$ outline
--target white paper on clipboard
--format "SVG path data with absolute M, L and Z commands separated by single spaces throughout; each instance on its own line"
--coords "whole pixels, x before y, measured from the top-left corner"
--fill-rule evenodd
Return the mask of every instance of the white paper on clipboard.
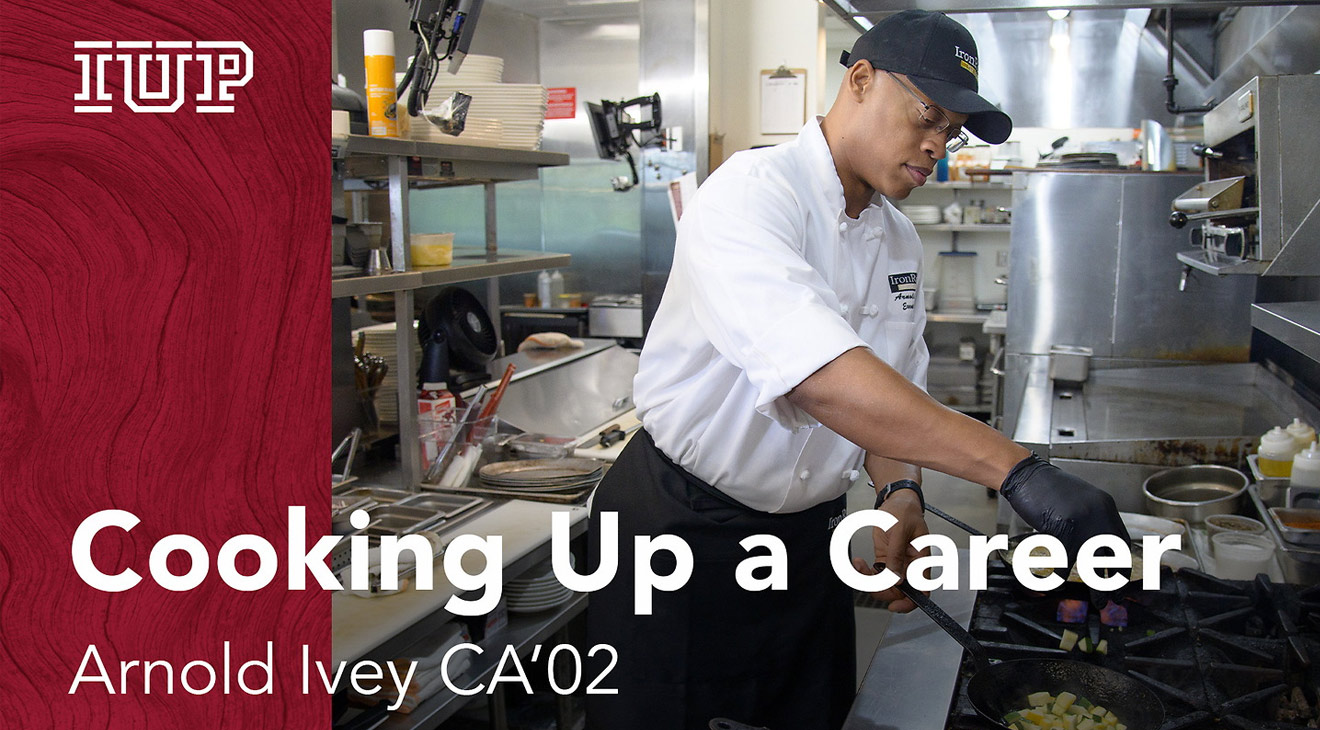
M 782 66 L 776 70 L 762 70 L 760 78 L 761 98 L 761 116 L 760 125 L 762 134 L 797 134 L 805 123 L 806 103 L 806 69 L 788 69 Z

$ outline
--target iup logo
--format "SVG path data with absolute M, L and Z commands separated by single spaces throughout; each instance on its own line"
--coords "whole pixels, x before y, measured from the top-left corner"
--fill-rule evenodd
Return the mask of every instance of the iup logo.
M 106 89 L 107 77 L 120 78 L 124 106 L 135 113 L 172 113 L 177 111 L 191 98 L 197 113 L 233 113 L 235 97 L 234 90 L 243 86 L 253 77 L 253 52 L 244 42 L 235 41 L 74 41 L 75 59 L 81 66 L 81 90 L 74 95 L 74 113 L 109 113 L 114 111 L 115 96 Z

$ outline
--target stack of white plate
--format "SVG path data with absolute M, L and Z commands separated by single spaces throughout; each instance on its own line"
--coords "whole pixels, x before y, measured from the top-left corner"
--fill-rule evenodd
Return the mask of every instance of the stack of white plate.
M 511 613 L 530 613 L 549 609 L 569 601 L 574 595 L 572 591 L 560 584 L 553 572 L 551 565 L 547 562 L 543 567 L 531 569 L 525 576 L 508 582 L 504 590 L 508 608 Z
M 399 415 L 398 408 L 398 397 L 399 377 L 395 337 L 396 327 L 395 323 L 386 323 L 358 329 L 353 332 L 353 342 L 355 343 L 360 332 L 365 338 L 365 352 L 377 355 L 384 359 L 389 368 L 376 393 L 375 402 L 377 413 L 382 423 L 397 423 Z M 416 337 L 410 337 L 412 342 L 414 363 L 420 361 L 421 349 Z M 405 380 L 411 385 L 412 375 Z
M 455 81 L 441 77 L 433 84 L 430 96 L 432 104 L 438 104 L 458 90 L 472 97 L 466 124 L 480 126 L 496 120 L 501 125 L 498 147 L 533 150 L 539 148 L 544 122 L 548 93 L 545 87 L 535 84 L 511 84 Z
M 456 74 L 449 74 L 447 70 L 447 60 L 436 78 L 436 82 L 459 80 L 465 82 L 483 82 L 500 83 L 505 59 L 495 56 L 469 54 L 465 57 L 460 69 Z
M 487 146 L 499 146 L 502 140 L 503 124 L 497 120 L 485 120 L 468 117 L 461 135 L 455 136 L 442 132 L 439 128 L 422 118 L 413 122 L 410 134 L 410 138 L 422 141 L 449 144 Z
M 941 222 L 941 212 L 939 207 L 934 205 L 909 205 L 905 206 L 901 206 L 900 210 L 910 219 L 913 224 L 921 225 L 928 224 L 937 224 Z

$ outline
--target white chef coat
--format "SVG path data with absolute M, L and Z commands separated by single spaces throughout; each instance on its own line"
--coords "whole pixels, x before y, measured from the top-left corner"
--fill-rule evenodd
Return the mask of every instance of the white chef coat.
M 843 189 L 817 119 L 812 119 L 791 143 L 734 154 L 703 183 L 678 224 L 674 262 L 664 295 L 648 334 L 633 389 L 639 417 L 661 451 L 690 473 L 751 508 L 766 512 L 799 512 L 846 492 L 862 467 L 865 452 L 790 403 L 784 396 L 817 370 L 851 348 L 866 347 L 924 390 L 929 355 L 921 334 L 926 320 L 922 292 L 922 248 L 912 223 L 878 193 L 857 220 L 846 216 Z

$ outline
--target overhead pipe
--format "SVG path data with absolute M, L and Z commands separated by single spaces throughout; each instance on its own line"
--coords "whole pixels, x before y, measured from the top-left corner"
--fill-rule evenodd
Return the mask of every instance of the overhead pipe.
M 1210 111 L 1214 108 L 1214 104 L 1192 107 L 1179 107 L 1175 101 L 1175 89 L 1179 82 L 1174 72 L 1174 26 L 1173 11 L 1171 7 L 1166 12 L 1166 38 L 1167 60 L 1167 73 L 1164 79 L 1164 84 L 1167 93 L 1166 104 L 1166 109 L 1170 114 L 1203 113 Z

